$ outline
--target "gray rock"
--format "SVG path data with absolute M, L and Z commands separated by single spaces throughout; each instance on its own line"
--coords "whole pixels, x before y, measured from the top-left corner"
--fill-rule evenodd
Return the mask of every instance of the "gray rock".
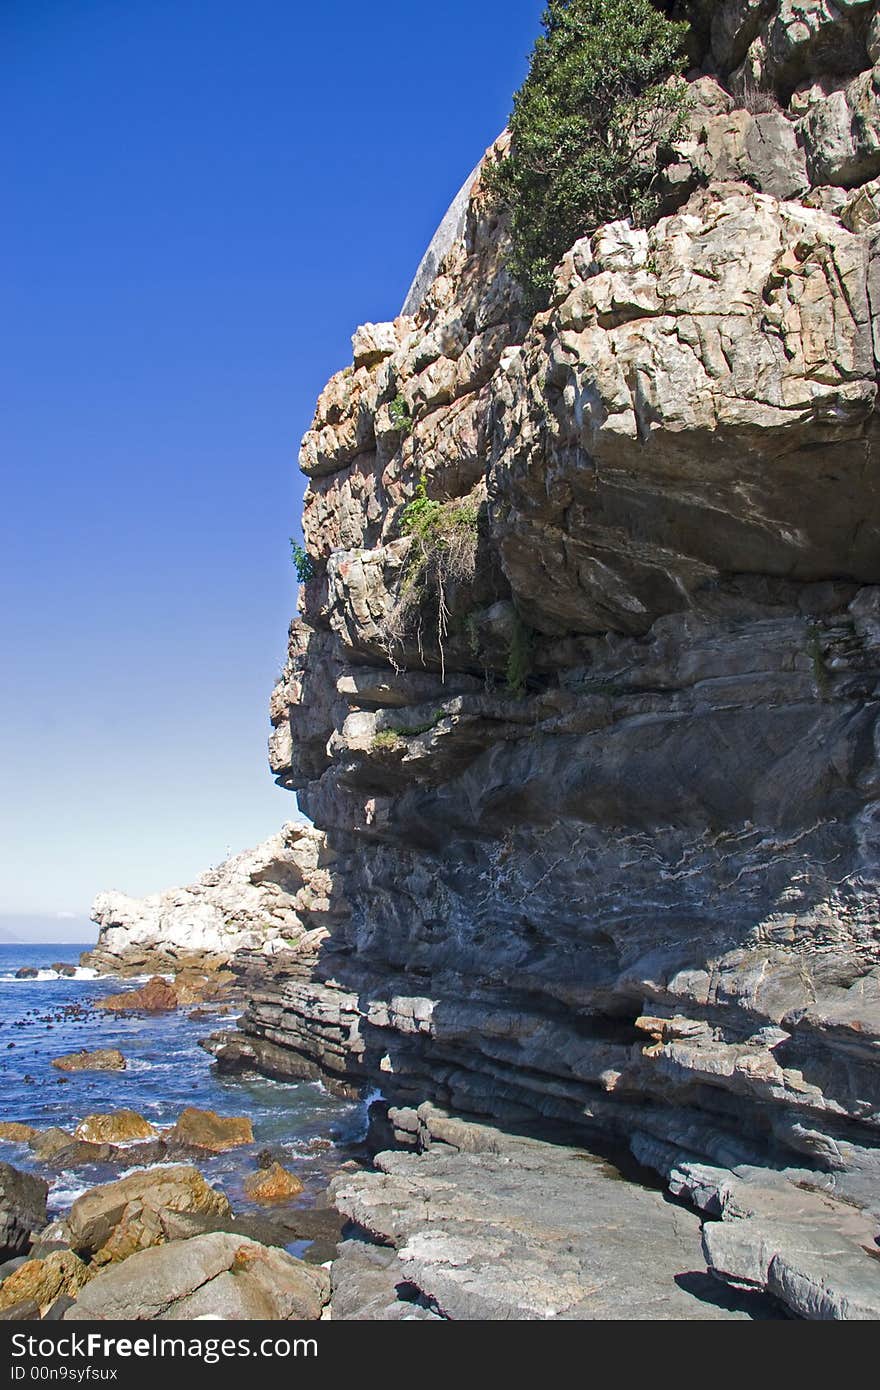
M 32 1234 L 46 1225 L 48 1184 L 43 1180 L 28 1173 L 18 1171 L 6 1163 L 0 1163 L 0 1258 L 4 1259 L 26 1253 L 31 1243 Z
M 419 1291 L 431 1306 L 450 1319 L 537 1320 L 693 1320 L 773 1315 L 768 1305 L 721 1294 L 708 1278 L 699 1252 L 700 1224 L 696 1216 L 637 1183 L 625 1181 L 614 1167 L 586 1150 L 505 1135 L 499 1131 L 450 1119 L 446 1132 L 469 1146 L 462 1150 L 442 1140 L 420 1155 L 384 1153 L 377 1156 L 378 1173 L 357 1173 L 334 1181 L 335 1202 L 350 1219 L 396 1248 L 397 1270 L 386 1253 L 372 1256 L 372 1273 L 363 1255 L 356 1278 L 349 1265 L 353 1254 L 343 1246 L 340 1271 L 334 1267 L 333 1317 L 386 1316 L 395 1283 Z M 443 1117 L 432 1113 L 429 1123 L 443 1128 Z M 638 1230 L 638 1257 L 634 1259 L 633 1232 Z
M 277 1249 L 268 1248 L 237 1235 L 213 1232 L 167 1246 L 144 1250 L 97 1275 L 81 1292 L 74 1306 L 63 1314 L 64 1320 L 189 1320 L 202 1317 L 255 1320 L 317 1319 L 329 1295 L 329 1279 L 324 1269 L 308 1266 Z

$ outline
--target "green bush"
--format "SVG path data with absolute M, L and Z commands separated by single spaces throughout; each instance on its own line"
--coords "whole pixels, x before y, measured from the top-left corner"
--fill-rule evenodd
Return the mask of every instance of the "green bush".
M 405 398 L 400 394 L 390 403 L 389 410 L 390 420 L 393 428 L 404 435 L 410 434 L 414 425 L 413 419 L 408 409 Z
M 290 542 L 293 561 L 297 576 L 300 583 L 310 583 L 315 577 L 316 571 L 313 559 L 298 542 L 291 538 Z
M 647 0 L 551 0 L 543 18 L 545 33 L 537 39 L 527 79 L 516 95 L 510 125 L 512 144 L 509 156 L 487 172 L 488 185 L 510 210 L 512 245 L 510 269 L 523 286 L 532 311 L 548 301 L 554 267 L 575 241 L 608 221 L 625 217 L 643 226 L 658 213 L 656 146 L 679 129 L 687 103 L 686 83 L 668 80 L 684 69 L 687 25 L 671 21 Z

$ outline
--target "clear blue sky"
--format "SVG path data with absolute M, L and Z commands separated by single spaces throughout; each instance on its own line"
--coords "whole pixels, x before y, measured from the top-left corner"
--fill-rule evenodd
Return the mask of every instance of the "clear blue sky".
M 297 446 L 326 377 L 350 361 L 350 335 L 359 322 L 394 317 L 429 236 L 464 177 L 504 124 L 539 27 L 542 0 L 450 0 L 446 3 L 256 0 L 3 0 L 0 9 L 2 151 L 0 437 L 4 492 L 0 560 L 3 678 L 0 687 L 0 915 L 84 913 L 96 891 L 109 886 L 140 894 L 188 880 L 225 854 L 259 841 L 295 812 L 294 798 L 275 787 L 265 761 L 268 692 L 283 661 L 296 590 L 287 537 L 297 533 L 303 483 L 295 464 Z

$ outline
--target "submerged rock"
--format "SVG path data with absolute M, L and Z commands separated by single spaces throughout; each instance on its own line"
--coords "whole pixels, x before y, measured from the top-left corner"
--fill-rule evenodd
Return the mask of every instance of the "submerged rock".
M 190 1320 L 203 1317 L 256 1320 L 316 1320 L 329 1296 L 329 1277 L 323 1269 L 300 1262 L 286 1253 L 228 1233 L 212 1233 L 132 1255 L 125 1263 L 102 1272 L 80 1293 L 75 1306 L 64 1314 L 64 1320 Z

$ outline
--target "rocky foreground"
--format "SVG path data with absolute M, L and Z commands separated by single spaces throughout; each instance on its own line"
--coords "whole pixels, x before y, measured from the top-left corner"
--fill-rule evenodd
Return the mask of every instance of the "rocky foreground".
M 203 1316 L 277 1320 L 318 1318 L 329 1301 L 330 1279 L 319 1262 L 338 1236 L 340 1220 L 332 1211 L 294 1207 L 304 1185 L 267 1152 L 257 1155 L 257 1165 L 244 1181 L 248 1198 L 266 1208 L 267 1215 L 235 1215 L 226 1196 L 207 1182 L 196 1164 L 207 1155 L 254 1144 L 249 1120 L 188 1108 L 162 1133 L 132 1110 L 87 1116 L 72 1134 L 59 1129 L 41 1130 L 13 1123 L 0 1127 L 0 1139 L 27 1147 L 44 1167 L 68 1170 L 96 1163 L 119 1165 L 127 1174 L 79 1195 L 64 1219 L 47 1223 L 48 1183 L 41 1177 L 0 1163 L 0 1261 L 0 1319 L 13 1320 L 187 1319 Z M 310 1243 L 311 1263 L 293 1258 L 282 1248 L 299 1239 Z

